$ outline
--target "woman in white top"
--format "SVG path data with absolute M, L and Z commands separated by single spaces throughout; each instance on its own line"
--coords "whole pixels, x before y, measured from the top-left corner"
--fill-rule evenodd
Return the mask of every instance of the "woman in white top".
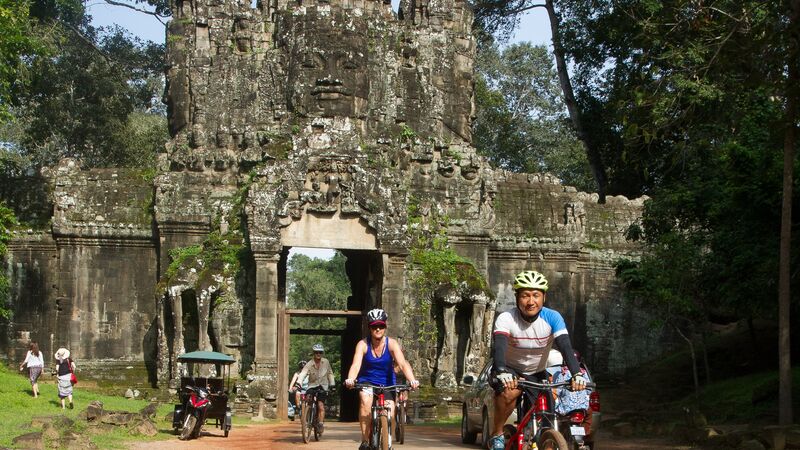
M 25 359 L 20 366 L 19 370 L 22 371 L 25 366 L 27 366 L 29 373 L 29 379 L 32 387 L 32 391 L 34 398 L 38 398 L 39 392 L 37 381 L 42 372 L 44 364 L 42 354 L 39 350 L 37 342 L 31 342 Z

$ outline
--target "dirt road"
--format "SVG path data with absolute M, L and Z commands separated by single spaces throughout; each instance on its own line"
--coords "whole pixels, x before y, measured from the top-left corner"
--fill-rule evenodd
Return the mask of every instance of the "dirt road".
M 282 450 L 356 450 L 359 444 L 360 434 L 356 423 L 327 422 L 325 433 L 321 441 L 304 444 L 300 436 L 299 422 L 288 422 L 280 424 L 237 426 L 230 433 L 228 438 L 223 437 L 221 431 L 212 427 L 207 429 L 198 440 L 182 442 L 177 439 L 166 441 L 139 443 L 130 448 L 137 450 L 209 449 L 259 449 Z M 449 426 L 445 427 L 418 425 L 408 425 L 406 433 L 406 440 L 404 444 L 395 446 L 395 450 L 418 450 L 438 448 L 456 448 L 480 450 L 478 445 L 461 444 L 458 427 Z M 640 438 L 616 438 L 602 432 L 598 438 L 598 448 L 602 450 L 689 450 L 693 447 L 677 445 L 663 438 L 644 439 Z

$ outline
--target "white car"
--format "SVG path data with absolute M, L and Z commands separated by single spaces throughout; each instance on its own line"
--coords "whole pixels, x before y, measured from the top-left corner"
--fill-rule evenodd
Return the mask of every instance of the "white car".
M 492 364 L 491 358 L 481 371 L 477 378 L 471 375 L 466 375 L 463 379 L 463 384 L 469 387 L 465 392 L 462 412 L 461 433 L 462 442 L 466 444 L 475 444 L 479 432 L 481 435 L 481 444 L 482 448 L 488 448 L 488 441 L 491 436 L 491 427 L 493 422 L 494 406 L 494 391 L 488 382 Z M 516 421 L 516 413 L 514 410 L 505 423 L 513 425 Z

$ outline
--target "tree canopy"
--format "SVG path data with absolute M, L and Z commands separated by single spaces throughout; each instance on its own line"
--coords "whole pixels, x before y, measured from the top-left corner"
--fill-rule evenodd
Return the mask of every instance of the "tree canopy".
M 163 89 L 163 45 L 140 41 L 117 28 L 98 28 L 91 26 L 82 1 L 76 0 L 36 0 L 28 2 L 17 2 L 13 12 L 26 26 L 16 27 L 29 45 L 18 45 L 0 63 L 0 78 L 13 80 L 12 84 L 0 84 L 0 95 L 5 95 L 5 119 L 0 120 L 0 139 L 4 144 L 0 159 L 7 174 L 52 164 L 62 157 L 76 157 L 87 167 L 121 166 L 136 167 L 152 167 L 156 156 L 168 138 L 164 106 L 159 102 Z
M 347 310 L 347 299 L 351 294 L 350 282 L 345 270 L 346 258 L 338 250 L 330 260 L 314 258 L 301 254 L 295 254 L 288 260 L 287 275 L 287 307 L 294 309 L 331 310 Z M 311 346 L 316 343 L 321 343 L 325 348 L 325 356 L 330 361 L 335 375 L 340 374 L 341 360 L 341 337 L 336 335 L 319 335 L 293 334 L 290 338 L 290 352 L 289 357 L 290 367 L 295 368 L 298 361 L 302 360 L 306 361 L 311 358 Z M 341 330 L 345 328 L 344 318 L 318 317 L 309 318 L 299 317 L 292 319 L 290 327 L 311 330 Z

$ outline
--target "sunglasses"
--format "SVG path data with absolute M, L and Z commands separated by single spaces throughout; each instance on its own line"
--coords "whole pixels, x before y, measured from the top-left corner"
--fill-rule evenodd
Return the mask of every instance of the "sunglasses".
M 315 351 L 314 354 L 318 354 L 320 355 L 324 353 L 325 352 Z
M 370 325 L 369 328 L 372 329 L 385 329 L 386 327 L 386 325 Z

